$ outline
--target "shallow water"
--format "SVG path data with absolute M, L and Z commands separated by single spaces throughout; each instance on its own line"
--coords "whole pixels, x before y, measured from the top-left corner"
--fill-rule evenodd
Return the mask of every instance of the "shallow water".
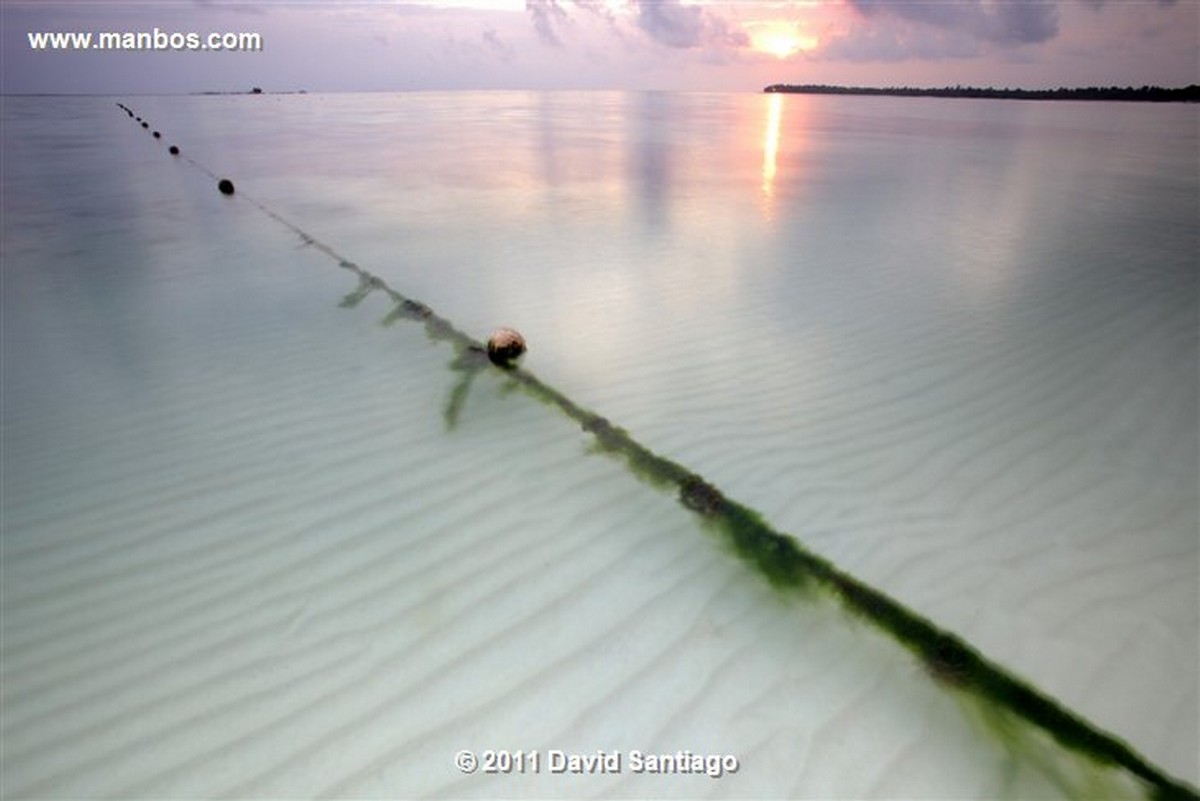
M 259 202 L 479 338 L 501 323 L 519 328 L 532 345 L 524 363 L 545 381 L 760 512 L 772 525 L 952 631 L 1189 783 L 1199 782 L 1197 362 L 1197 127 L 1190 107 L 747 95 L 468 93 L 447 94 L 120 98 L 166 137 L 155 141 L 106 98 L 4 98 L 2 293 L 3 788 L 5 796 L 790 795 L 809 797 L 1027 797 L 1080 792 L 1070 757 L 1031 758 L 889 641 L 824 602 L 784 599 L 726 551 L 683 506 L 598 454 L 574 424 L 487 372 L 475 377 L 453 430 L 444 415 L 457 382 L 452 351 L 412 324 L 378 325 L 391 306 L 377 294 L 341 309 L 355 278 L 252 205 Z M 741 769 L 721 778 L 640 774 L 463 776 L 452 762 L 458 749 L 735 753 Z M 238 184 L 232 199 L 166 145 Z

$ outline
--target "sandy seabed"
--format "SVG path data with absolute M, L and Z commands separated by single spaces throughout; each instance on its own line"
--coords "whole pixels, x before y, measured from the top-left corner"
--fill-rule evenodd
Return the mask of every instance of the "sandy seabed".
M 1136 781 L 1105 775 L 1036 734 L 999 732 L 987 713 L 935 681 L 903 649 L 826 601 L 782 596 L 728 552 L 684 507 L 593 449 L 591 437 L 490 370 L 475 376 L 453 428 L 445 413 L 459 381 L 450 350 L 411 324 L 379 325 L 391 307 L 378 294 L 342 309 L 354 279 L 238 196 L 228 199 L 102 101 L 30 99 L 96 122 L 95 138 L 74 165 L 48 166 L 56 142 L 26 118 L 6 127 L 3 355 L 2 696 L 0 778 L 4 798 L 117 797 L 1076 797 L 1087 788 L 1137 796 Z M 993 303 L 943 319 L 886 310 L 922 294 L 897 272 L 874 273 L 849 253 L 836 274 L 810 267 L 796 281 L 730 297 L 691 274 L 616 275 L 607 288 L 547 271 L 544 295 L 443 275 L 437 309 L 486 334 L 474 295 L 488 295 L 532 343 L 525 364 L 654 448 L 698 471 L 824 556 L 939 622 L 1186 781 L 1197 783 L 1196 299 L 1135 263 L 1118 283 L 1053 287 L 1003 325 L 1053 335 L 1005 337 L 966 322 Z M 348 252 L 363 222 L 318 213 L 301 180 L 272 164 L 259 167 L 259 197 Z M 723 775 L 633 772 L 629 753 L 733 755 L 739 768 Z M 460 751 L 539 754 L 538 770 L 463 773 L 455 759 Z M 550 752 L 623 755 L 621 772 L 554 772 Z M 161 127 L 181 130 L 189 97 L 145 100 Z M 370 265 L 398 284 L 433 280 L 388 261 Z M 597 344 L 598 304 L 629 295 Z M 725 300 L 731 315 L 690 314 Z M 254 171 L 238 190 L 254 198 Z

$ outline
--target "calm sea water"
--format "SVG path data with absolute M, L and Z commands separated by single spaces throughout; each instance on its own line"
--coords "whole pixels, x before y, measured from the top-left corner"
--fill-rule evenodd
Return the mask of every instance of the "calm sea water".
M 989 737 L 899 652 L 834 613 L 783 604 L 676 503 L 597 454 L 565 418 L 486 375 L 470 384 L 457 427 L 444 419 L 457 382 L 450 352 L 410 325 L 379 326 L 389 307 L 378 297 L 341 309 L 354 277 L 256 207 L 261 204 L 479 338 L 500 324 L 520 328 L 531 345 L 524 363 L 545 381 L 706 478 L 824 556 L 953 631 L 1185 780 L 1200 782 L 1198 422 L 1200 187 L 1197 110 L 1187 106 L 705 94 L 466 93 L 445 94 L 3 99 L 2 205 L 3 777 L 5 795 L 504 795 L 1026 796 L 1064 789 Z M 743 768 L 722 780 L 612 776 L 463 777 L 450 761 L 458 748 L 700 751 L 738 754 Z M 164 134 L 157 141 L 115 106 L 120 99 Z M 224 198 L 201 168 L 234 179 L 239 193 Z

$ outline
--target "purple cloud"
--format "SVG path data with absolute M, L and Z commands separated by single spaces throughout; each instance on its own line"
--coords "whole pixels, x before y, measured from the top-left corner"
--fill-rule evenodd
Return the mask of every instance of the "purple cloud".
M 850 5 L 867 17 L 878 18 L 891 17 L 965 36 L 984 42 L 1005 46 L 1042 43 L 1050 40 L 1058 35 L 1058 7 L 1056 2 L 987 2 L 983 0 L 960 0 L 953 2 L 878 0 L 849 0 Z
M 656 2 L 637 2 L 637 25 L 654 40 L 669 47 L 682 48 L 694 47 L 701 42 L 704 30 L 704 22 L 702 10 L 695 6 L 683 6 L 676 2 Z
M 496 30 L 491 27 L 487 27 L 481 35 L 482 40 L 487 49 L 497 56 L 501 61 L 508 62 L 512 61 L 515 56 L 514 48 L 502 39 Z
M 674 49 L 744 47 L 750 45 L 749 37 L 742 31 L 732 28 L 721 18 L 697 6 L 685 5 L 679 0 L 627 0 L 634 27 L 653 42 Z M 606 22 L 612 32 L 623 38 L 617 18 L 609 7 L 599 0 L 526 0 L 526 8 L 539 39 L 546 45 L 562 48 L 563 42 L 560 33 L 562 26 L 572 23 L 567 7 L 581 10 Z
M 684 49 L 706 46 L 724 46 L 743 47 L 749 45 L 749 37 L 743 32 L 730 30 L 724 20 L 695 6 L 685 6 L 678 0 L 632 0 L 631 5 L 636 11 L 636 25 L 656 42 L 673 48 Z
M 536 33 L 543 44 L 555 47 L 562 47 L 562 42 L 556 30 L 557 25 L 564 23 L 568 20 L 567 12 L 558 4 L 558 0 L 526 0 L 526 11 L 530 14 Z

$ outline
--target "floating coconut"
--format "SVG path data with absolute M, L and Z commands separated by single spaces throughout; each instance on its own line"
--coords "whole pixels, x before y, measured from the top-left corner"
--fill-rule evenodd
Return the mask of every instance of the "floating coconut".
M 222 178 L 218 183 L 218 188 L 221 193 L 228 195 L 233 195 L 235 190 L 232 181 L 226 178 Z
M 498 366 L 507 366 L 523 354 L 526 349 L 526 344 L 522 334 L 510 328 L 499 328 L 492 333 L 487 342 L 487 351 L 489 359 Z

